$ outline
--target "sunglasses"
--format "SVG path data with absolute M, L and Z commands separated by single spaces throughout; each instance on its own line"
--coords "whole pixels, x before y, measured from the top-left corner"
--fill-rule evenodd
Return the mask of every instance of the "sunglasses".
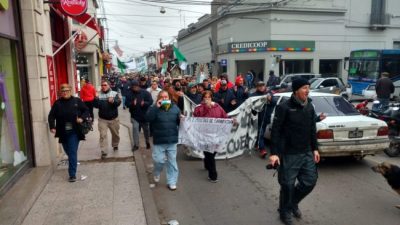
M 71 90 L 67 89 L 69 90 L 61 90 L 61 92 L 69 92 Z

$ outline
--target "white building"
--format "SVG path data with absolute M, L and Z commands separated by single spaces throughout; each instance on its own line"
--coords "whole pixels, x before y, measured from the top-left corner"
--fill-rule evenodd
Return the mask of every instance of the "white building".
M 206 63 L 219 65 L 219 69 L 214 71 L 214 74 L 227 72 L 231 79 L 239 73 L 245 73 L 249 70 L 254 70 L 259 80 L 267 80 L 268 70 L 274 70 L 275 74 L 302 73 L 300 72 L 319 73 L 326 75 L 336 75 L 346 79 L 347 73 L 344 67 L 345 60 L 350 54 L 350 50 L 361 49 L 384 49 L 399 48 L 400 38 L 400 1 L 394 0 L 254 0 L 240 0 L 236 1 L 218 0 L 229 5 L 214 4 L 211 15 L 204 15 L 198 22 L 179 32 L 178 39 L 178 45 L 181 51 L 186 57 L 193 70 L 193 65 L 197 64 Z M 211 53 L 213 48 L 215 54 Z M 261 3 L 257 5 L 251 3 Z

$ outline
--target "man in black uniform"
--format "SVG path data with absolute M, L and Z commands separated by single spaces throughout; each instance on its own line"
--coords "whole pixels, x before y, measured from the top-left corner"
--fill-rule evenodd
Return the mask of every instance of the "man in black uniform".
M 286 225 L 293 225 L 292 215 L 300 219 L 302 215 L 298 207 L 300 201 L 308 195 L 313 189 L 316 183 L 318 177 L 316 165 L 320 159 L 317 145 L 315 111 L 310 99 L 308 95 L 310 91 L 308 81 L 302 78 L 292 81 L 292 87 L 293 93 L 290 99 L 281 103 L 276 107 L 272 130 L 272 139 L 271 153 L 269 160 L 272 165 L 279 165 L 278 172 L 278 180 L 281 187 L 279 209 L 281 221 Z

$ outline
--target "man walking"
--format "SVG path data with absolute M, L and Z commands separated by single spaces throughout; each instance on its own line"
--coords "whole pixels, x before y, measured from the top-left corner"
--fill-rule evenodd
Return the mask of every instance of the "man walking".
M 126 97 L 128 94 L 130 90 L 129 89 L 129 83 L 124 75 L 122 78 L 121 76 L 121 80 L 119 85 L 119 89 L 122 96 L 122 101 L 123 109 L 127 108 L 125 107 Z
M 131 120 L 133 128 L 133 137 L 134 145 L 131 149 L 134 151 L 139 149 L 139 125 L 143 130 L 147 149 L 150 149 L 149 134 L 149 123 L 144 119 L 148 109 L 153 103 L 152 97 L 151 97 L 150 93 L 143 89 L 141 89 L 138 82 L 134 80 L 131 83 L 131 91 L 127 96 L 126 103 L 126 107 L 128 107 L 131 115 Z
M 118 150 L 118 147 L 120 139 L 119 134 L 119 130 L 120 126 L 118 116 L 118 107 L 121 103 L 121 96 L 116 91 L 112 91 L 110 85 L 108 81 L 102 81 L 101 86 L 101 90 L 99 96 L 95 98 L 94 103 L 94 107 L 99 109 L 98 128 L 100 134 L 100 138 L 101 158 L 104 159 L 107 155 L 107 149 L 108 143 L 107 134 L 109 128 L 112 136 L 112 146 L 114 151 Z
M 315 111 L 310 98 L 308 98 L 309 90 L 309 82 L 302 78 L 292 81 L 292 87 L 293 93 L 291 98 L 279 104 L 276 108 L 272 129 L 272 139 L 271 153 L 269 160 L 271 165 L 278 166 L 278 180 L 281 187 L 280 194 L 279 211 L 281 220 L 285 225 L 289 225 L 293 224 L 292 215 L 300 219 L 302 216 L 299 206 L 300 201 L 306 197 L 313 189 L 316 183 L 318 175 L 316 165 L 320 159 L 317 145 Z
M 389 73 L 385 72 L 383 72 L 380 79 L 376 82 L 376 88 L 377 100 L 381 103 L 376 106 L 374 103 L 374 109 L 375 111 L 384 110 L 389 106 L 390 99 L 390 95 L 395 92 L 394 91 L 394 86 L 392 81 L 389 77 Z

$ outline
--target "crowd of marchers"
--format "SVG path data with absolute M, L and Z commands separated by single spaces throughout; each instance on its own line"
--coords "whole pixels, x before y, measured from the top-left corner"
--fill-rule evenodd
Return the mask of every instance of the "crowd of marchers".
M 107 157 L 109 149 L 107 134 L 109 129 L 111 134 L 111 146 L 113 151 L 118 151 L 120 139 L 119 134 L 120 125 L 118 110 L 121 105 L 124 110 L 129 110 L 131 117 L 133 140 L 132 152 L 138 150 L 141 145 L 148 149 L 152 149 L 152 156 L 154 165 L 153 178 L 157 184 L 160 180 L 160 174 L 165 166 L 167 186 L 170 190 L 176 190 L 177 186 L 179 171 L 176 159 L 179 125 L 183 117 L 184 95 L 197 105 L 193 113 L 193 117 L 228 118 L 228 113 L 237 108 L 251 96 L 265 96 L 267 100 L 263 110 L 258 113 L 259 119 L 259 130 L 256 144 L 262 158 L 266 157 L 267 153 L 263 136 L 266 125 L 270 123 L 272 111 L 275 107 L 273 95 L 286 90 L 287 86 L 279 86 L 279 79 L 271 71 L 267 84 L 262 81 L 255 82 L 251 74 L 237 75 L 232 83 L 226 74 L 216 77 L 200 80 L 195 77 L 186 76 L 174 79 L 168 76 L 156 75 L 106 75 L 102 77 L 101 88 L 98 92 L 86 78 L 80 92 L 80 98 L 72 96 L 70 85 L 66 84 L 61 85 L 60 97 L 53 105 L 48 117 L 50 130 L 57 137 L 68 157 L 69 164 L 68 173 L 70 182 L 76 182 L 77 162 L 77 154 L 79 141 L 85 139 L 85 135 L 80 128 L 81 124 L 88 118 L 94 118 L 93 108 L 98 108 L 98 125 L 100 149 L 100 155 L 103 160 Z M 299 202 L 310 192 L 316 183 L 317 175 L 315 164 L 319 162 L 319 156 L 315 133 L 316 114 L 308 96 L 310 83 L 301 78 L 292 82 L 292 97 L 277 106 L 272 129 L 273 133 L 271 152 L 269 160 L 273 167 L 280 167 L 278 175 L 281 188 L 279 209 L 282 221 L 286 224 L 291 224 L 291 215 L 301 218 L 301 213 L 298 207 Z M 214 153 L 204 151 L 204 167 L 208 172 L 208 179 L 213 183 L 219 182 Z M 139 139 L 140 130 L 143 130 L 145 144 L 140 145 Z M 149 143 L 152 136 L 153 144 Z

